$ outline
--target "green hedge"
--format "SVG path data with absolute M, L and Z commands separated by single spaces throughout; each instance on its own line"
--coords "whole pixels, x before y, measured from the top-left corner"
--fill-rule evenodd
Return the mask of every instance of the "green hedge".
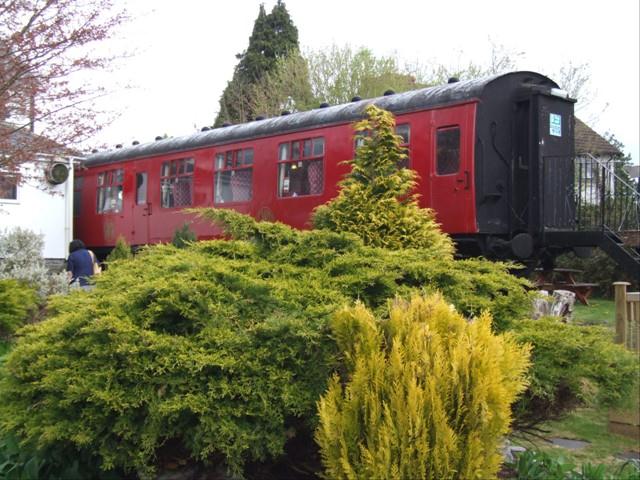
M 637 384 L 639 363 L 636 356 L 621 346 L 614 344 L 611 330 L 603 327 L 591 326 L 577 326 L 563 323 L 554 318 L 544 318 L 537 320 L 526 320 L 515 324 L 514 333 L 518 341 L 532 344 L 532 367 L 530 373 L 530 385 L 515 409 L 521 425 L 534 424 L 549 418 L 556 417 L 581 404 L 602 405 L 614 405 L 627 400 Z
M 24 282 L 12 279 L 0 279 L 0 338 L 6 337 L 12 334 L 29 319 L 38 306 L 38 299 L 37 290 L 28 284 Z
M 241 475 L 247 462 L 269 461 L 282 455 L 287 440 L 313 430 L 318 399 L 335 364 L 335 344 L 329 332 L 328 319 L 339 308 L 357 300 L 382 313 L 390 297 L 438 290 L 467 315 L 490 309 L 503 327 L 529 310 L 525 282 L 507 274 L 508 266 L 481 261 L 439 261 L 417 250 L 391 251 L 365 246 L 354 236 L 321 231 L 299 232 L 278 224 L 258 223 L 237 214 L 225 212 L 229 232 L 242 240 L 198 242 L 181 249 L 166 244 L 144 249 L 134 259 L 115 262 L 97 280 L 96 288 L 90 293 L 82 291 L 52 300 L 50 320 L 26 328 L 7 359 L 0 387 L 0 428 L 24 442 L 25 447 L 49 451 L 71 448 L 109 468 L 116 467 L 151 475 L 160 446 L 168 442 L 180 444 L 191 458 L 205 460 L 223 459 L 230 471 Z

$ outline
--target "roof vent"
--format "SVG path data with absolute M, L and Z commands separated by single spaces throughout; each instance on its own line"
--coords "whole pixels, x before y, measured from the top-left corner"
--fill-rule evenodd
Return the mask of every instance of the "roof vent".
M 285 116 L 290 114 L 291 112 L 287 110 L 285 110 L 281 112 L 281 116 Z
M 140 142 L 136 140 L 135 139 L 132 143 L 133 146 L 139 145 Z
M 118 144 L 114 147 L 117 149 L 121 149 L 123 146 L 122 144 Z
M 211 129 L 207 126 L 205 126 L 201 128 L 201 132 L 205 132 L 210 130 Z
M 354 96 L 351 100 L 351 102 L 356 102 L 361 101 L 361 97 L 356 95 L 357 96 Z
M 448 84 L 456 83 L 460 81 L 458 77 L 450 77 L 448 80 Z
M 163 139 L 163 137 L 161 136 L 156 136 L 155 139 L 155 141 L 158 141 Z
M 227 127 L 233 125 L 229 122 L 224 122 L 222 125 L 222 127 Z
M 329 107 L 329 103 L 325 102 L 324 102 L 319 105 L 319 108 L 325 108 Z
M 394 95 L 395 93 L 395 91 L 391 89 L 387 90 L 386 90 L 383 95 L 386 96 Z
M 256 122 L 257 121 L 264 120 L 266 117 L 262 115 L 259 115 L 255 117 Z

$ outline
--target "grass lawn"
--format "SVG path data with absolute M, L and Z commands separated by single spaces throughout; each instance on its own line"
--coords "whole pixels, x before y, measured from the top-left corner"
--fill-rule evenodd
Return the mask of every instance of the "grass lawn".
M 595 298 L 589 300 L 589 306 L 577 302 L 574 307 L 573 318 L 574 323 L 586 325 L 600 325 L 615 328 L 615 304 L 613 300 Z
M 623 468 L 633 470 L 629 464 L 629 460 L 617 457 L 620 454 L 640 451 L 640 445 L 637 440 L 609 432 L 607 428 L 608 424 L 608 411 L 604 409 L 598 410 L 582 408 L 573 412 L 562 420 L 548 422 L 542 425 L 544 439 L 560 438 L 590 442 L 585 447 L 573 449 L 567 448 L 552 443 L 541 438 L 529 437 L 524 438 L 515 433 L 511 437 L 512 443 L 523 446 L 528 450 L 544 452 L 555 458 L 559 459 L 564 463 L 569 463 L 580 469 L 583 464 L 604 465 L 607 472 L 615 478 L 616 472 Z
M 615 456 L 627 452 L 640 452 L 640 444 L 638 440 L 608 432 L 608 410 L 602 409 L 580 408 L 561 420 L 544 423 L 541 428 L 545 431 L 542 435 L 545 439 L 560 438 L 585 441 L 590 444 L 578 449 L 569 449 L 554 444 L 541 438 L 531 437 L 524 439 L 515 433 L 512 440 L 516 444 L 520 445 L 530 450 L 537 450 L 545 452 L 555 457 L 562 457 L 569 462 L 578 466 L 586 463 L 607 465 L 609 471 L 613 472 L 627 461 Z M 589 300 L 589 306 L 576 303 L 574 307 L 573 318 L 573 324 L 604 326 L 610 328 L 613 336 L 615 327 L 615 304 L 613 300 L 594 298 Z

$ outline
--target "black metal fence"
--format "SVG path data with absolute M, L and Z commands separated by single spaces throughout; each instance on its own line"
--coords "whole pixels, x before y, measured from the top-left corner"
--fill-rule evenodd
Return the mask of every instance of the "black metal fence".
M 589 155 L 576 158 L 574 166 L 575 186 L 576 224 L 578 230 L 589 231 L 602 230 L 606 229 L 615 233 L 636 232 L 640 229 L 640 192 L 637 180 L 631 179 L 624 169 L 622 162 L 614 160 L 604 161 Z

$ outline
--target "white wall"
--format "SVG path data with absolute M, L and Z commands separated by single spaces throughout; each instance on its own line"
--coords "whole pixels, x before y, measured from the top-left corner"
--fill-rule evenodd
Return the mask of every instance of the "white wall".
M 72 159 L 63 159 L 57 158 L 56 161 L 68 162 L 69 168 L 69 178 L 63 183 L 59 185 L 52 185 L 46 181 L 44 171 L 53 159 L 44 157 L 42 159 L 22 166 L 23 178 L 29 179 L 17 187 L 17 200 L 0 199 L 0 230 L 4 230 L 19 226 L 44 235 L 44 259 L 65 259 L 68 255 L 68 245 L 73 237 L 73 168 Z

